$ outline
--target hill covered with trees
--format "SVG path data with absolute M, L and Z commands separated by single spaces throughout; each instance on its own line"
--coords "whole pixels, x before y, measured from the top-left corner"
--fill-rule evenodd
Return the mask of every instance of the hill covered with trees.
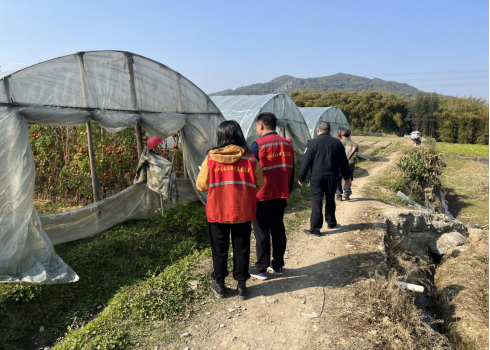
M 280 76 L 266 83 L 259 83 L 234 89 L 230 89 L 211 94 L 212 95 L 259 95 L 277 93 L 288 93 L 292 91 L 318 91 L 322 92 L 341 91 L 351 91 L 358 92 L 368 90 L 390 92 L 401 96 L 412 97 L 421 91 L 407 84 L 384 80 L 376 78 L 372 79 L 354 75 L 342 73 L 338 73 L 333 75 L 315 78 L 297 78 L 287 75 Z

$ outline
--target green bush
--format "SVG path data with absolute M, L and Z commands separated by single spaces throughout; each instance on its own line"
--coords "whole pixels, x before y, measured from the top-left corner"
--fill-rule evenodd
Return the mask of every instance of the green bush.
M 425 148 L 419 148 L 407 155 L 402 156 L 397 164 L 397 165 L 404 173 L 417 182 L 420 186 L 439 185 L 440 183 L 439 177 L 442 171 L 443 166 L 439 156 L 429 149 Z

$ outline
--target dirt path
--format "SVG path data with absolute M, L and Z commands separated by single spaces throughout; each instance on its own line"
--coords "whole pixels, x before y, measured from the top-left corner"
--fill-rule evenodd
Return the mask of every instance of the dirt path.
M 235 294 L 236 283 L 229 278 L 227 281 L 232 289 L 224 301 L 217 301 L 209 312 L 188 322 L 182 332 L 189 333 L 173 344 L 170 348 L 181 349 L 332 349 L 372 348 L 374 344 L 369 342 L 369 335 L 351 329 L 349 319 L 341 315 L 342 311 L 352 306 L 355 296 L 349 289 L 349 285 L 372 274 L 375 267 L 383 257 L 382 234 L 374 229 L 375 224 L 382 220 L 381 213 L 388 205 L 361 196 L 361 191 L 364 186 L 368 186 L 368 177 L 362 177 L 353 181 L 353 194 L 351 201 L 338 203 L 337 216 L 340 227 L 329 231 L 325 225 L 321 237 L 309 237 L 302 233 L 302 229 L 309 226 L 309 216 L 301 215 L 300 223 L 294 232 L 289 232 L 284 277 L 271 277 L 268 281 L 249 280 L 249 300 L 240 303 Z M 373 176 L 389 166 L 391 162 L 381 162 L 369 172 L 369 176 Z M 301 214 L 292 212 L 288 216 Z

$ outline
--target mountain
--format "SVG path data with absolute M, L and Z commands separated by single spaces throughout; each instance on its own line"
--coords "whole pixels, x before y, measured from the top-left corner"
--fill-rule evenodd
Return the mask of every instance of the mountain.
M 342 73 L 338 73 L 333 75 L 315 78 L 297 78 L 287 75 L 280 76 L 268 82 L 253 84 L 248 86 L 240 87 L 234 90 L 230 89 L 214 93 L 210 95 L 259 95 L 277 93 L 288 93 L 295 90 L 320 91 L 325 92 L 339 90 L 357 91 L 356 92 L 370 89 L 391 92 L 409 97 L 416 95 L 420 90 L 408 84 L 382 80 L 377 78 L 371 79 L 354 75 Z

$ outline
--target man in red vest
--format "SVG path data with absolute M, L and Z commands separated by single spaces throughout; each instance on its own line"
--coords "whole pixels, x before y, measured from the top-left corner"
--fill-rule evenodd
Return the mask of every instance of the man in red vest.
M 257 213 L 253 223 L 256 245 L 257 261 L 255 265 L 250 267 L 249 273 L 252 277 L 263 280 L 267 280 L 267 271 L 278 276 L 283 275 L 284 257 L 286 246 L 286 237 L 283 219 L 287 201 L 292 190 L 294 181 L 294 151 L 292 141 L 276 134 L 277 119 L 273 113 L 263 112 L 256 119 L 256 130 L 260 138 L 251 144 L 250 151 L 256 157 L 263 169 L 265 186 L 257 194 Z M 271 259 L 271 236 L 272 240 L 272 262 Z

